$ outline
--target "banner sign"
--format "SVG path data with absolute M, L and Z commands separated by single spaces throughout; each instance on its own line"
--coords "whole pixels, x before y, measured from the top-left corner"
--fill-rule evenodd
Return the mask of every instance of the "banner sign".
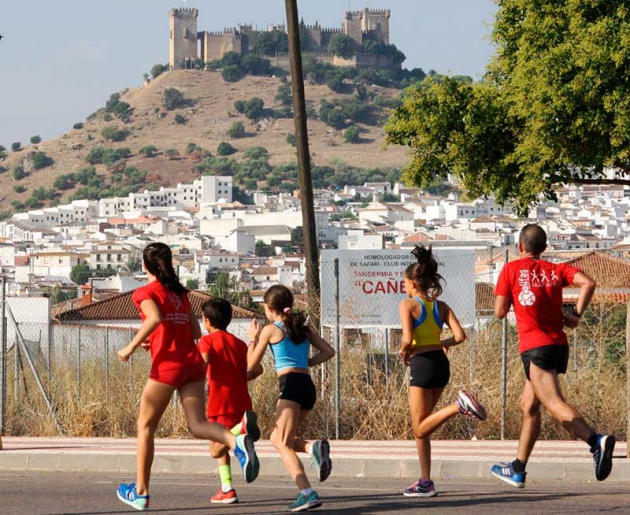
M 322 323 L 326 326 L 336 326 L 338 311 L 340 325 L 346 327 L 400 327 L 398 303 L 408 297 L 404 285 L 404 270 L 416 261 L 409 250 L 322 250 L 321 255 L 321 281 Z M 447 303 L 453 310 L 462 325 L 475 324 L 475 258 L 474 251 L 470 249 L 453 249 L 433 248 L 433 252 L 439 264 L 438 272 L 444 277 L 444 290 L 439 299 Z M 335 258 L 339 260 L 339 306 L 337 309 L 336 296 Z

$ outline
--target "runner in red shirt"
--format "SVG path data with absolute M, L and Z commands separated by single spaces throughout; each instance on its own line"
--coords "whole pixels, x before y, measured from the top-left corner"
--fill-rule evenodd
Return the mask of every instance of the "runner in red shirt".
M 555 264 L 541 259 L 540 255 L 546 248 L 547 237 L 545 231 L 537 225 L 529 224 L 521 230 L 519 242 L 520 259 L 504 265 L 495 290 L 495 315 L 502 320 L 513 305 L 519 337 L 519 348 L 527 379 L 521 401 L 523 421 L 517 456 L 515 462 L 493 465 L 492 474 L 516 488 L 524 488 L 526 476 L 525 467 L 540 432 L 541 420 L 540 408 L 542 404 L 550 415 L 566 429 L 588 443 L 594 458 L 596 478 L 601 481 L 607 478 L 612 469 L 612 456 L 615 444 L 615 436 L 597 434 L 587 425 L 581 415 L 564 401 L 557 376 L 566 372 L 568 361 L 568 341 L 562 325 L 575 329 L 590 302 L 596 286 L 594 281 L 578 269 L 565 264 Z M 581 288 L 576 306 L 571 314 L 563 315 L 562 306 L 562 289 L 570 284 Z
M 222 443 L 234 450 L 241 463 L 246 481 L 251 482 L 257 477 L 259 465 L 255 452 L 252 437 L 245 435 L 235 436 L 219 424 L 207 422 L 204 415 L 204 395 L 205 364 L 194 341 L 202 335 L 197 318 L 191 311 L 187 291 L 181 284 L 173 268 L 171 250 L 166 244 L 152 243 L 145 248 L 143 254 L 143 266 L 149 278 L 149 284 L 135 291 L 132 298 L 140 310 L 142 324 L 134 339 L 117 354 L 125 362 L 147 339 L 151 352 L 152 364 L 149 378 L 142 394 L 138 419 L 137 482 L 118 486 L 117 495 L 120 500 L 138 510 L 146 510 L 149 506 L 149 481 L 154 452 L 154 432 L 174 392 L 178 391 L 190 429 L 195 437 Z
M 202 305 L 203 323 L 209 334 L 199 340 L 199 351 L 208 365 L 207 370 L 208 392 L 207 417 L 209 422 L 216 422 L 226 427 L 233 435 L 249 434 L 255 442 L 260 438 L 260 431 L 257 425 L 257 415 L 252 411 L 252 404 L 248 389 L 247 382 L 257 377 L 263 373 L 262 365 L 258 365 L 255 370 L 247 371 L 248 356 L 254 348 L 226 331 L 232 319 L 232 306 L 226 299 L 215 298 L 207 301 Z M 229 448 L 221 443 L 210 442 L 210 455 L 220 463 L 218 469 L 222 484 L 220 489 L 211 499 L 212 503 L 229 504 L 239 502 L 236 492 L 232 485 L 232 477 L 230 463 Z M 253 318 L 249 330 L 249 341 L 254 342 L 260 330 L 260 324 Z

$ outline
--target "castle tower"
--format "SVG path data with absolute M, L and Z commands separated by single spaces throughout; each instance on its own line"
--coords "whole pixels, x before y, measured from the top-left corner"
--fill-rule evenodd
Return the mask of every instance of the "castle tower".
M 377 42 L 389 45 L 390 43 L 390 31 L 389 22 L 391 15 L 391 10 L 377 10 L 365 9 L 362 18 L 362 33 L 370 33 Z
M 356 45 L 362 45 L 363 41 L 362 26 L 362 20 L 365 13 L 358 11 L 349 11 L 345 13 L 343 29 L 343 33 L 348 36 L 355 41 Z
M 181 8 L 170 10 L 170 70 L 183 69 L 184 58 L 194 59 L 198 58 L 197 42 L 198 36 L 197 28 L 198 10 L 193 8 Z

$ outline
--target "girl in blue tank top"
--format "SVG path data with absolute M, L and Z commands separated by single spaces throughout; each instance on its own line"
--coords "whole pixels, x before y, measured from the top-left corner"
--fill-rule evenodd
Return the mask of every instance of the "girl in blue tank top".
M 301 461 L 295 453 L 299 452 L 309 454 L 317 469 L 319 481 L 324 481 L 330 474 L 332 467 L 329 452 L 329 444 L 326 439 L 310 442 L 296 438 L 300 424 L 315 405 L 316 397 L 315 386 L 309 373 L 309 368 L 316 366 L 332 358 L 335 353 L 334 349 L 309 326 L 303 313 L 293 311 L 293 294 L 286 286 L 277 285 L 268 289 L 264 296 L 265 312 L 270 324 L 264 327 L 257 341 L 250 342 L 255 346 L 248 363 L 248 369 L 253 369 L 259 365 L 267 348 L 271 349 L 280 386 L 280 394 L 276 409 L 276 422 L 270 440 L 279 452 L 285 466 L 300 491 L 299 498 L 288 508 L 292 511 L 300 511 L 320 506 L 322 502 L 316 491 L 312 489 Z M 310 347 L 315 348 L 318 352 L 309 358 Z

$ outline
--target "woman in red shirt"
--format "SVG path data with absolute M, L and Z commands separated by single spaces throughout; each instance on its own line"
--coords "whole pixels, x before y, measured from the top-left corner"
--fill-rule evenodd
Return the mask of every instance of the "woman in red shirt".
M 171 250 L 166 244 L 152 243 L 145 248 L 143 254 L 143 266 L 149 278 L 149 284 L 134 291 L 132 299 L 140 311 L 142 324 L 134 339 L 117 354 L 125 362 L 148 338 L 152 362 L 150 376 L 142 394 L 138 419 L 137 482 L 118 486 L 117 495 L 120 500 L 138 510 L 146 510 L 149 505 L 149 490 L 150 471 L 154 454 L 154 435 L 158 424 L 174 392 L 178 391 L 190 430 L 195 437 L 221 443 L 233 450 L 242 467 L 246 482 L 251 482 L 257 477 L 259 466 L 252 439 L 249 435 L 234 436 L 223 425 L 207 422 L 205 415 L 205 363 L 194 341 L 202 336 L 197 318 L 192 312 L 186 288 L 181 284 L 173 268 Z

